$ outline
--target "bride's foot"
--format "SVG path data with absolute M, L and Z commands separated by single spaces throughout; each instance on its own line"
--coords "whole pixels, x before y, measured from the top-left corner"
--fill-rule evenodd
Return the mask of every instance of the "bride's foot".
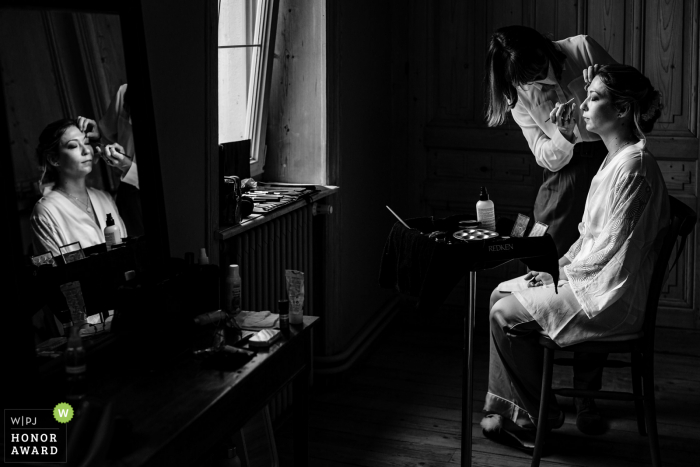
M 489 414 L 484 417 L 481 422 L 482 431 L 485 437 L 499 443 L 516 448 L 527 453 L 532 454 L 535 445 L 536 431 L 532 429 L 526 429 L 519 426 L 510 420 L 497 414 Z

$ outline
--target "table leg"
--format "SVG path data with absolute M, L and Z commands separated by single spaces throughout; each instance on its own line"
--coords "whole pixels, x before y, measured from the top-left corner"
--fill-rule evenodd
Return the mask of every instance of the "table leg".
M 461 467 L 468 467 L 472 465 L 472 424 L 473 402 L 473 340 L 475 317 L 476 271 L 470 271 L 469 278 L 468 311 L 464 320 L 464 343 L 463 366 L 462 403 L 462 431 L 461 454 Z
M 297 375 L 293 381 L 293 399 L 292 410 L 294 434 L 293 435 L 293 445 L 294 467 L 306 467 L 308 463 L 308 410 L 309 406 L 308 402 L 309 368 L 308 363 L 301 372 Z

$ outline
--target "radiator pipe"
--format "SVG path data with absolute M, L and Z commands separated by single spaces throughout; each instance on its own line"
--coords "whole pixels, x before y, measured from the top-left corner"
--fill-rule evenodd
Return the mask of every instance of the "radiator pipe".
M 314 373 L 320 375 L 328 375 L 337 374 L 350 368 L 362 354 L 374 341 L 383 330 L 387 326 L 399 309 L 398 305 L 400 298 L 396 296 L 387 301 L 381 308 L 374 320 L 365 327 L 363 331 L 358 334 L 348 348 L 341 353 L 330 356 L 318 356 L 314 357 Z M 319 368 L 315 366 L 318 364 L 326 365 L 341 364 L 328 368 Z

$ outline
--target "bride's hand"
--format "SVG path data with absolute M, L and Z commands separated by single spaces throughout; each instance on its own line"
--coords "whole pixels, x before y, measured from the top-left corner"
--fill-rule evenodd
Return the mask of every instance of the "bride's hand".
M 536 271 L 530 271 L 524 278 L 525 280 L 529 280 L 528 287 L 539 287 L 544 285 L 548 285 L 553 283 L 553 277 L 549 273 Z

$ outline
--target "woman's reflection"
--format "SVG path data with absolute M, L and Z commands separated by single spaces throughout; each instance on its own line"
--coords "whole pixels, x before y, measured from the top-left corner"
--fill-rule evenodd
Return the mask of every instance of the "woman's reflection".
M 62 119 L 50 124 L 42 131 L 36 152 L 43 172 L 42 178 L 53 177 L 56 181 L 53 190 L 41 198 L 35 205 L 30 218 L 33 245 L 37 253 L 49 251 L 58 256 L 60 247 L 77 241 L 84 248 L 105 242 L 103 231 L 107 214 L 111 214 L 123 237 L 127 237 L 127 230 L 119 214 L 117 207 L 109 194 L 86 186 L 86 177 L 93 170 L 94 152 L 86 131 L 91 121 L 81 118 L 79 122 L 73 119 Z

